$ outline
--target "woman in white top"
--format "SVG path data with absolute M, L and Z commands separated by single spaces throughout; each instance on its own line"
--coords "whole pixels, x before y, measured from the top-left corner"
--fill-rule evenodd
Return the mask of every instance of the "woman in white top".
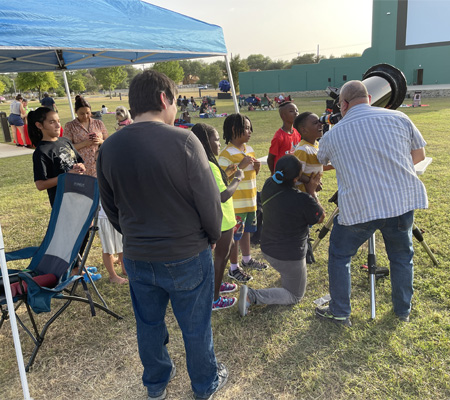
M 26 144 L 24 129 L 24 123 L 23 119 L 26 115 L 25 111 L 22 104 L 23 98 L 19 93 L 10 105 L 10 114 L 8 118 L 8 121 L 11 127 L 13 133 L 13 137 L 16 144 L 16 146 L 22 146 L 18 141 L 17 134 L 17 129 L 20 132 L 22 140 L 23 145 L 27 147 Z

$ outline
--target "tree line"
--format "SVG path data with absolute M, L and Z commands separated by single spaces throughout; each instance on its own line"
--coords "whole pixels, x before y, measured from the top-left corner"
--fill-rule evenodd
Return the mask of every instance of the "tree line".
M 70 71 L 66 73 L 70 90 L 75 93 L 94 92 L 101 90 L 109 91 L 110 98 L 114 89 L 127 89 L 131 81 L 141 70 L 130 65 L 125 66 Z M 228 79 L 228 75 L 225 62 L 221 60 L 210 63 L 200 60 L 182 60 L 178 61 L 159 62 L 154 64 L 150 67 L 164 73 L 178 84 L 208 84 L 217 89 L 220 80 Z M 40 99 L 43 92 L 50 91 L 61 97 L 65 95 L 63 76 L 61 72 L 31 72 L 27 73 L 0 74 L 0 94 L 29 91 L 38 91 Z M 310 64 L 317 63 L 327 57 L 311 53 L 306 53 L 288 61 L 284 60 L 274 60 L 261 54 L 253 54 L 245 58 L 235 55 L 230 58 L 230 67 L 236 91 L 239 87 L 239 72 L 254 70 L 258 71 L 288 69 L 297 64 Z M 346 53 L 339 58 L 357 57 L 362 54 L 356 53 Z M 335 58 L 333 55 L 328 58 Z

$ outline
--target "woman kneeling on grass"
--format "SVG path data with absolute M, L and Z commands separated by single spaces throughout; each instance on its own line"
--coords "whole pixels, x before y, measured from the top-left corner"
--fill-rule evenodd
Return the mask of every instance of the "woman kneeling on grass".
M 322 222 L 325 216 L 324 211 L 316 197 L 315 192 L 321 178 L 320 174 L 311 175 L 309 184 L 305 184 L 308 194 L 295 189 L 295 183 L 301 178 L 301 162 L 294 155 L 286 155 L 279 159 L 276 165 L 274 175 L 266 180 L 261 193 L 261 198 L 263 206 L 263 228 L 261 243 L 261 249 L 264 256 L 269 262 L 281 275 L 282 288 L 272 288 L 255 290 L 243 285 L 240 290 L 239 309 L 241 316 L 245 316 L 251 304 L 269 304 L 288 305 L 298 303 L 304 296 L 307 278 L 306 259 L 307 241 L 310 225 Z

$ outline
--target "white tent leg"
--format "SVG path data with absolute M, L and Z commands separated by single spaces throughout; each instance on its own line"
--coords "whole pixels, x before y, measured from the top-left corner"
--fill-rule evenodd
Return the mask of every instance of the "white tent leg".
M 230 66 L 227 55 L 224 55 L 227 71 L 229 80 L 231 87 L 234 104 L 236 114 L 237 113 L 239 113 L 239 108 L 237 98 L 232 75 Z
M 66 92 L 68 99 L 70 111 L 71 111 L 72 119 L 75 119 L 75 115 L 72 103 L 68 81 L 66 76 L 66 72 L 67 71 L 63 70 L 63 75 L 65 87 Z
M 8 312 L 12 330 L 14 343 L 18 365 L 24 397 L 25 400 L 31 400 L 30 397 L 28 385 L 23 358 L 17 324 L 10 284 L 6 262 L 1 225 L 0 228 L 0 263 L 2 274 L 4 288 L 7 301 Z

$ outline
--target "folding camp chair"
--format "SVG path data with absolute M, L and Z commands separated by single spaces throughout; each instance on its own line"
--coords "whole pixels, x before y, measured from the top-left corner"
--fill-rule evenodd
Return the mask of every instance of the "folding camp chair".
M 27 372 L 32 365 L 49 327 L 73 301 L 77 301 L 90 304 L 92 316 L 95 316 L 95 307 L 118 319 L 123 318 L 109 309 L 89 276 L 91 284 L 103 305 L 97 303 L 93 301 L 83 276 L 81 275 L 82 269 L 86 274 L 85 263 L 95 234 L 96 218 L 94 224 L 94 228 L 90 228 L 93 218 L 98 214 L 99 198 L 99 192 L 96 178 L 88 176 L 67 173 L 58 177 L 57 191 L 46 235 L 39 247 L 33 247 L 6 253 L 6 261 L 32 258 L 27 270 L 7 270 L 11 283 L 11 292 L 16 305 L 15 312 L 21 304 L 25 304 L 32 328 L 28 328 L 16 313 L 17 320 L 28 335 L 32 338 L 35 346 L 26 368 Z M 51 312 L 51 299 L 62 301 L 62 305 L 48 320 L 39 332 L 33 313 Z M 0 310 L 2 315 L 0 321 L 0 327 L 8 317 L 5 296 L 0 293 Z M 90 229 L 91 233 L 82 260 L 79 254 L 81 244 Z M 84 289 L 82 295 L 75 293 L 80 281 Z M 0 292 L 3 290 L 3 282 L 0 283 Z

